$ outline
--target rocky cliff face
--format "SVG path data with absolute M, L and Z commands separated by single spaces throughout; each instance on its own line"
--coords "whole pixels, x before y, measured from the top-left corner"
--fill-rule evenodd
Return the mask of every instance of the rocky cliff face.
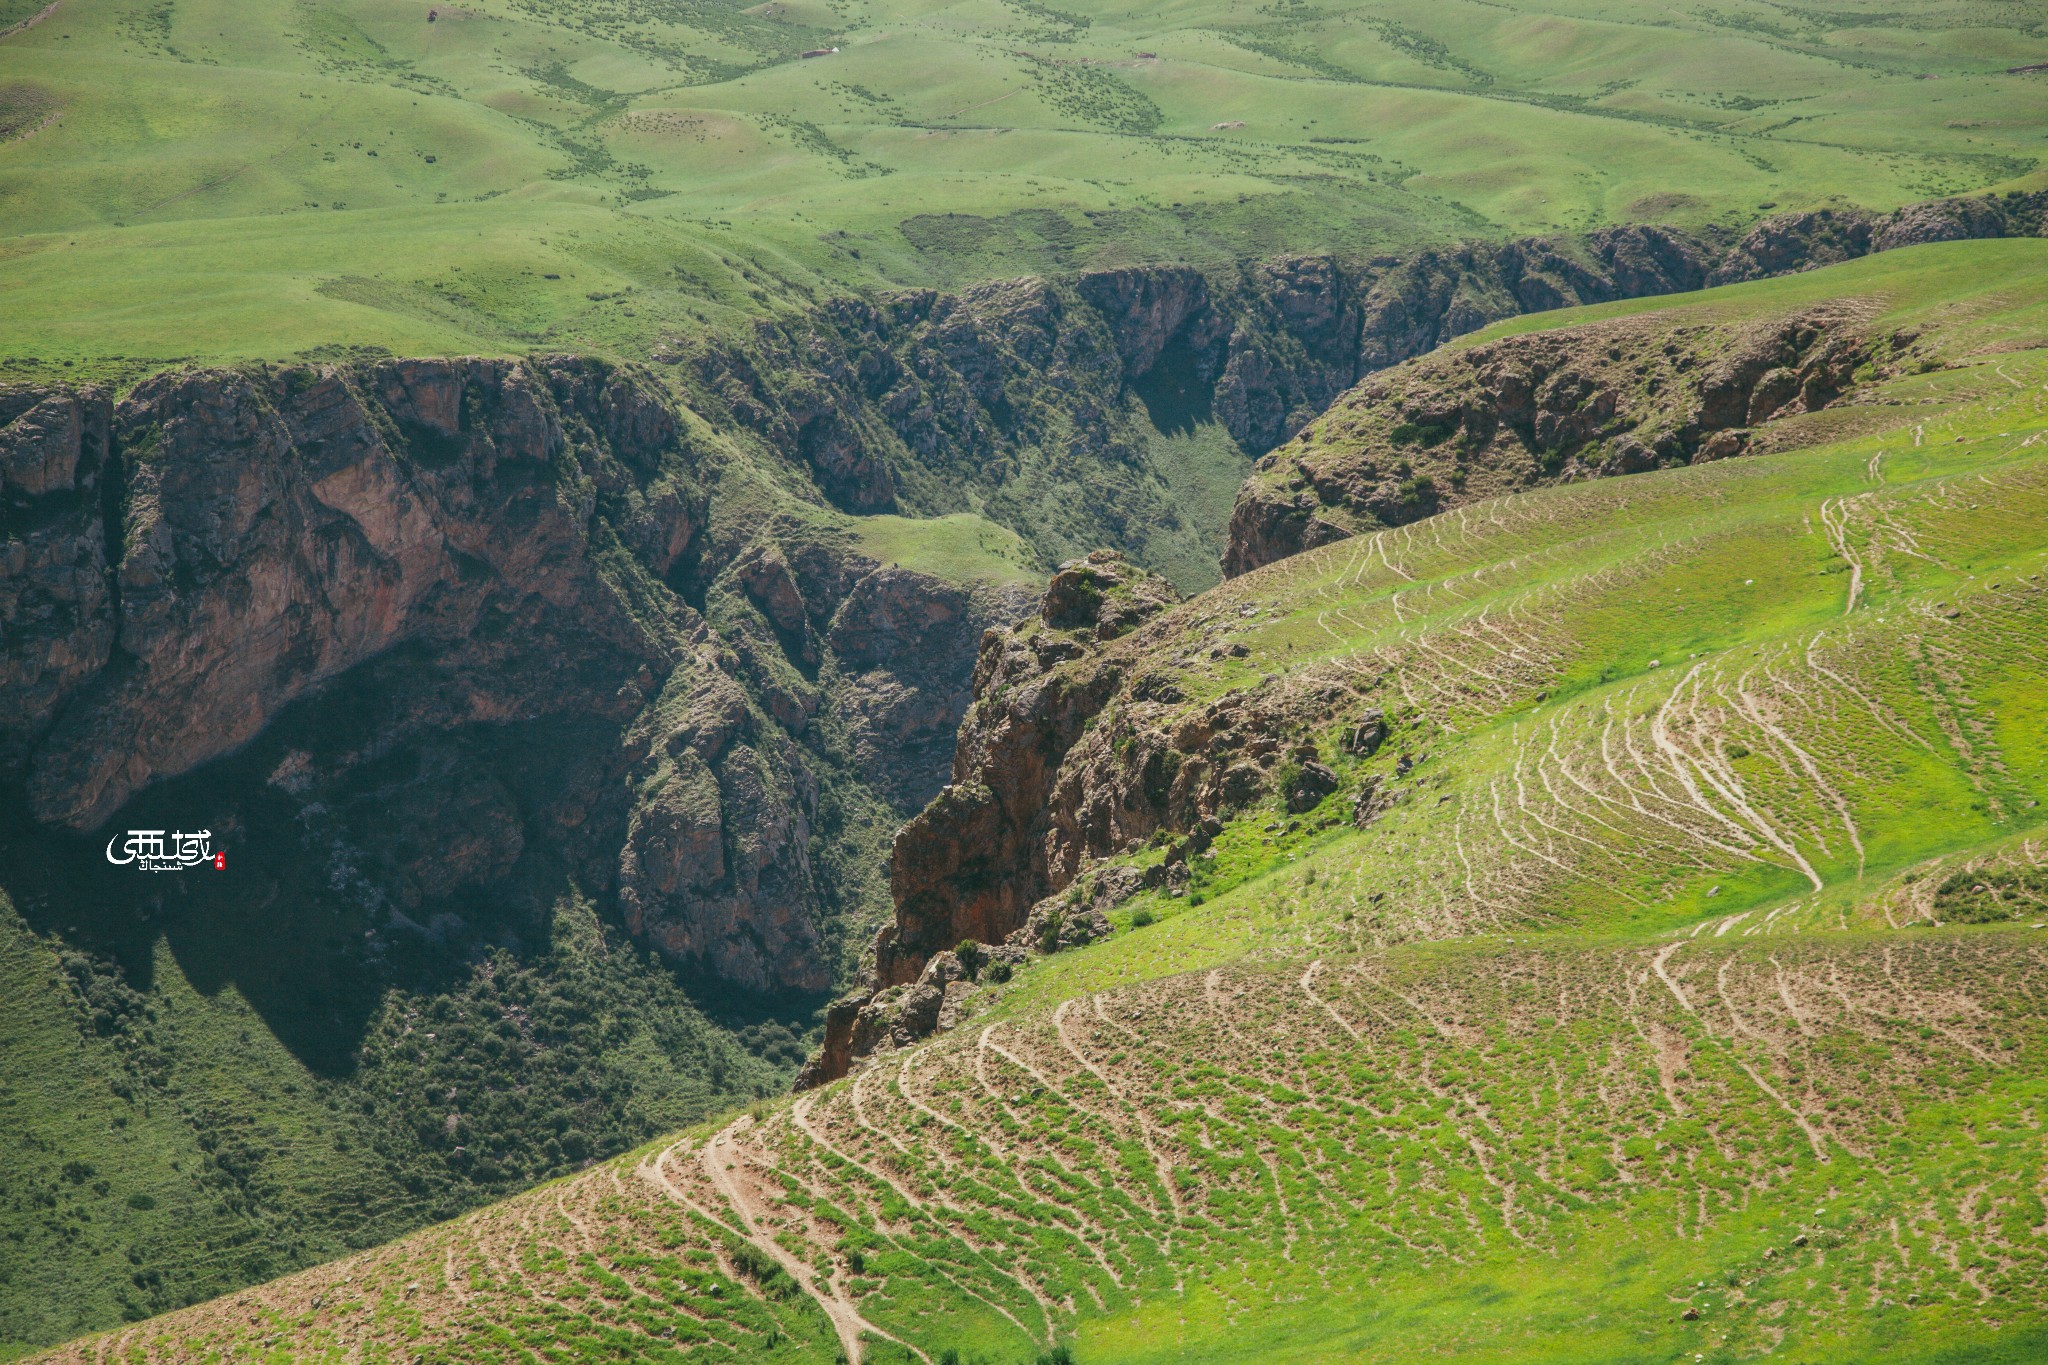
M 1234 507 L 1222 563 L 1227 577 L 1367 527 L 1401 524 L 1466 501 L 1541 482 L 1620 473 L 1742 452 L 1756 424 L 1820 408 L 1841 395 L 1857 363 L 1902 349 L 1911 339 L 1863 337 L 1846 314 L 1792 317 L 1764 335 L 1666 337 L 1622 329 L 1517 339 L 1367 381 L 1335 404 L 1310 433 L 1317 456 L 1304 462 L 1285 449 L 1262 458 Z M 1658 229 L 1618 229 L 1592 234 L 1581 243 L 1528 241 L 1424 255 L 1393 264 L 1365 288 L 1358 373 L 1375 374 L 1501 318 L 1588 302 L 1641 297 L 1803 271 L 1901 247 L 1944 241 L 2048 234 L 2048 191 L 1917 203 L 1883 215 L 1854 210 L 1822 210 L 1767 219 L 1730 243 Z M 1303 424 L 1283 422 L 1264 429 L 1293 437 Z M 1708 367 L 1704 357 L 1731 353 Z
M 875 1049 L 927 1035 L 940 1023 L 948 987 L 963 989 L 968 972 L 951 949 L 965 941 L 999 946 L 1025 930 L 1034 905 L 1068 883 L 1089 846 L 1117 834 L 1092 810 L 1082 811 L 1056 789 L 1067 755 L 1083 737 L 1122 677 L 1104 649 L 1180 598 L 1173 586 L 1115 551 L 1099 551 L 1060 567 L 1033 616 L 1013 628 L 985 633 L 973 677 L 973 703 L 960 726 L 951 782 L 895 836 L 889 875 L 896 917 L 879 932 L 869 973 L 860 986 L 829 1009 L 823 1046 L 798 1083 L 809 1086 L 834 1078 Z
M 1117 833 L 1096 811 L 1075 808 L 1054 790 L 1061 764 L 1120 679 L 1116 665 L 1101 663 L 1101 648 L 1179 598 L 1170 585 L 1114 552 L 1101 551 L 1067 565 L 1053 578 L 1036 617 L 1009 631 L 992 631 L 984 638 L 973 681 L 975 700 L 960 728 L 951 783 L 897 835 L 891 857 L 891 886 L 897 916 L 877 940 L 876 974 L 883 987 L 915 979 L 934 955 L 966 939 L 998 944 L 1023 924 L 1032 904 L 1070 879 L 1083 848 Z
M 1033 619 L 985 638 L 975 674 L 975 701 L 962 724 L 952 783 L 897 835 L 891 855 L 896 919 L 878 935 L 872 977 L 829 1009 L 824 1044 L 798 1084 L 819 1085 L 882 1053 L 950 1025 L 977 979 L 1001 978 L 1028 954 L 1074 946 L 1107 932 L 1106 911 L 1144 886 L 1182 887 L 1225 816 L 1275 791 L 1295 811 L 1314 807 L 1338 785 L 1314 736 L 1337 732 L 1350 752 L 1370 756 L 1389 740 L 1389 723 L 1357 686 L 1269 674 L 1191 708 L 1180 682 L 1206 665 L 1247 654 L 1230 636 L 1253 619 L 1210 595 L 1180 603 L 1168 585 L 1108 551 L 1062 566 Z M 1164 847 L 1164 859 L 1142 871 L 1096 864 L 1150 844 Z M 1367 824 L 1403 793 L 1374 787 L 1355 816 Z
M 640 477 L 618 459 L 615 495 L 630 499 L 643 536 L 663 555 L 687 548 L 700 516 L 682 479 L 649 477 L 675 433 L 670 416 L 633 385 L 570 368 L 547 370 L 479 363 L 391 365 L 351 383 L 339 373 L 176 375 L 151 380 L 117 407 L 94 395 L 73 399 L 111 432 L 120 460 L 79 477 L 57 521 L 75 550 L 70 581 L 100 580 L 106 590 L 69 615 L 70 639 L 11 640 L 24 673 L 53 651 L 79 665 L 70 685 L 9 727 L 32 752 L 28 791 L 37 818 L 82 829 L 99 824 L 140 787 L 243 744 L 307 689 L 406 640 L 435 646 L 463 682 L 447 704 L 458 718 L 525 717 L 539 707 L 618 709 L 615 682 L 596 698 L 576 661 L 610 677 L 631 674 L 624 661 L 666 663 L 661 647 L 640 639 L 580 552 L 596 494 L 562 497 L 569 475 L 594 473 L 620 447 L 641 457 Z M 564 427 L 565 416 L 590 440 L 583 469 Z M 575 650 L 535 649 L 553 637 L 573 637 Z M 20 420 L 6 430 L 11 445 L 24 436 Z
M 1739 328 L 1676 324 L 1655 316 L 1520 336 L 1429 356 L 1374 376 L 1353 389 L 1295 442 L 1262 458 L 1233 507 L 1223 571 L 1230 577 L 1363 530 L 1404 524 L 1471 501 L 1544 484 L 1631 473 L 1742 454 L 1772 421 L 1819 411 L 1854 388 L 1860 369 L 1874 376 L 1913 362 L 1911 333 L 1872 334 L 1856 309 L 1830 306 Z
M 929 749 L 950 742 L 977 636 L 1023 605 L 879 564 L 831 538 L 710 545 L 705 454 L 683 435 L 673 400 L 648 376 L 575 359 L 434 361 L 163 375 L 117 403 L 97 390 L 12 392 L 0 408 L 7 634 L 0 655 L 0 750 L 36 822 L 80 831 L 102 826 L 142 790 L 266 738 L 272 793 L 338 824 L 359 894 L 420 922 L 471 897 L 540 902 L 562 877 L 614 895 L 633 934 L 672 957 L 748 989 L 824 990 L 833 979 L 812 855 L 820 773 L 850 766 L 822 728 L 857 735 L 851 774 L 913 806 L 936 786 Z M 502 735 L 554 725 L 568 738 L 543 772 L 505 761 Z
M 1181 481 L 1153 465 L 1155 432 L 1214 420 L 1249 460 L 1294 435 L 1362 375 L 1421 353 L 1462 332 L 1517 312 L 1697 287 L 1713 260 L 1704 244 L 1661 228 L 1625 228 L 1576 239 L 1529 241 L 1351 263 L 1295 256 L 1206 273 L 1177 265 L 1093 271 L 1067 283 L 1022 278 L 949 294 L 912 290 L 871 300 L 837 300 L 798 320 L 760 324 L 746 339 L 692 343 L 674 356 L 705 415 L 803 463 L 833 503 L 849 512 L 899 511 L 923 516 L 973 509 L 1015 530 L 1053 559 L 1114 543 L 1192 589 L 1210 581 L 1218 527 L 1198 523 Z M 1088 499 L 1069 496 L 1078 482 L 1089 486 Z
M 2048 190 L 1926 201 L 1881 214 L 1850 208 L 1786 214 L 1757 224 L 1722 253 L 1708 276 L 1708 284 L 1733 283 L 1808 270 L 1895 248 L 1940 242 L 2048 235 Z
M 794 322 L 764 323 L 741 343 L 707 342 L 680 353 L 709 415 L 804 461 L 832 501 L 849 511 L 899 510 L 921 516 L 974 508 L 1017 531 L 1055 560 L 1111 543 L 1172 574 L 1184 589 L 1206 586 L 1209 537 L 1176 479 L 1153 465 L 1149 431 L 1214 420 L 1250 462 L 1296 436 L 1355 383 L 1502 318 L 1555 308 L 1651 296 L 1798 271 L 1904 245 L 1968 238 L 2042 234 L 2048 221 L 2048 192 L 1914 204 L 1886 215 L 1831 209 L 1769 219 L 1736 238 L 1649 225 L 1503 243 L 1471 243 L 1361 261 L 1302 255 L 1202 271 L 1167 264 L 1088 272 L 1071 281 L 1005 280 L 950 294 L 911 290 L 873 300 L 837 300 Z M 1064 495 L 1084 470 L 1092 497 L 1078 501 Z

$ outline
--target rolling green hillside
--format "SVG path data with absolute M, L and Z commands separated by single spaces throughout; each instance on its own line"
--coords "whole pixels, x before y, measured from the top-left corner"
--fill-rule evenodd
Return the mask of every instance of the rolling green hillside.
M 2048 357 L 2038 325 L 2048 246 L 2005 242 L 1940 246 L 1678 304 L 1757 322 L 1827 297 L 1926 328 L 1931 364 L 1859 387 L 1844 412 L 1766 454 L 1517 493 L 1310 551 L 1232 580 L 1108 642 L 1032 625 L 1057 678 L 1100 700 L 1059 769 L 1117 838 L 1041 908 L 1078 916 L 1113 883 L 1110 936 L 948 989 L 949 1028 L 927 1044 L 875 1054 L 847 1080 L 695 1129 L 394 1245 L 64 1349 L 69 1361 L 1278 1360 L 2020 1362 L 2048 1353 L 2040 1108 L 2048 1098 L 2048 1021 L 2039 1001 L 2048 914 L 2048 658 Z M 1169 752 L 1176 772 L 1224 760 L 1250 773 L 1199 840 L 1146 802 L 1145 774 Z M 1143 891 L 1115 871 L 1180 866 Z M 990 693 L 977 715 L 1027 702 Z
M 2036 172 L 2048 77 L 2007 72 L 2047 56 L 2030 10 L 1939 0 L 1879 10 L 1855 4 L 1691 3 L 1652 11 L 1602 0 L 1245 6 L 887 0 L 652 0 L 623 7 L 573 0 L 299 0 L 277 5 L 236 0 L 7 0 L 0 49 L 0 305 L 10 320 L 0 350 L 15 372 L 79 362 L 274 357 L 371 345 L 406 354 L 569 348 L 646 356 L 667 336 L 860 286 L 946 283 L 1142 260 L 1215 261 L 1307 250 L 1365 254 L 1468 236 L 1501 237 L 1648 220 L 1698 227 L 1833 202 L 1877 207 L 2015 182 Z

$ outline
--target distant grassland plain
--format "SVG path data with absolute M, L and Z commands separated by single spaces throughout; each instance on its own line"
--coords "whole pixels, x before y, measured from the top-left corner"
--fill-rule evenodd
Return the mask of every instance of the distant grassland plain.
M 1308 249 L 1365 254 L 1457 239 L 1580 230 L 1618 221 L 1742 222 L 1773 212 L 1844 201 L 1880 208 L 1931 196 L 2036 183 L 2048 112 L 2048 74 L 2009 71 L 2048 59 L 2043 6 L 1944 0 L 1793 4 L 1746 0 L 1388 0 L 1381 4 L 941 0 L 463 0 L 0 0 L 0 377 L 295 355 L 366 345 L 413 353 L 571 349 L 647 356 L 668 337 L 843 291 L 1172 258 L 1199 262 Z

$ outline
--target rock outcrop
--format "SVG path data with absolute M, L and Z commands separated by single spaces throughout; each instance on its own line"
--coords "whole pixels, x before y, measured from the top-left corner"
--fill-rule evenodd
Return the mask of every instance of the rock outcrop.
M 985 635 L 974 674 L 974 703 L 960 729 L 951 783 L 897 835 L 891 857 L 891 890 L 896 906 L 896 921 L 882 930 L 876 949 L 876 980 L 884 987 L 912 982 L 935 954 L 964 940 L 998 944 L 1023 925 L 1034 902 L 1071 879 L 1077 853 L 1059 825 L 1076 825 L 1076 813 L 1062 810 L 1053 790 L 1060 765 L 1121 677 L 1115 665 L 1100 662 L 1102 648 L 1179 598 L 1170 585 L 1114 552 L 1101 551 L 1063 566 L 1050 585 L 1037 617 L 1014 629 Z
M 627 382 L 493 362 L 392 364 L 351 383 L 337 371 L 163 376 L 147 382 L 110 414 L 122 459 L 119 521 L 103 530 L 114 593 L 104 605 L 113 646 L 37 741 L 27 789 L 37 818 L 80 829 L 97 825 L 140 787 L 242 745 L 308 689 L 406 640 L 444 650 L 460 691 L 448 703 L 456 719 L 525 718 L 540 708 L 591 707 L 617 714 L 616 683 L 592 685 L 659 658 L 597 579 L 581 549 L 590 509 L 559 496 L 557 460 L 575 460 L 559 398 L 591 402 L 571 420 L 601 443 L 588 417 L 631 428 L 657 461 L 674 425 L 629 409 L 658 404 Z M 680 548 L 694 535 L 692 500 L 675 481 L 637 486 L 621 467 L 637 504 L 660 503 L 667 520 L 652 535 Z M 388 435 L 411 429 L 417 450 L 395 450 Z
M 1739 282 L 1813 269 L 1892 249 L 1947 241 L 2048 236 L 2048 191 L 2014 192 L 1998 195 L 1969 196 L 1916 203 L 1882 214 L 1851 208 L 1805 211 L 1763 220 L 1734 242 L 1720 257 L 1707 278 L 1710 284 Z
M 959 729 L 952 779 L 895 837 L 890 870 L 896 918 L 879 932 L 868 981 L 828 1010 L 825 1043 L 799 1083 L 812 1085 L 842 1074 L 859 1056 L 933 1031 L 946 981 L 928 982 L 934 963 L 957 962 L 950 950 L 968 940 L 1017 957 L 1024 949 L 1004 945 L 1027 930 L 1034 904 L 1067 884 L 1078 861 L 1069 836 L 1079 828 L 1053 792 L 1063 762 L 1121 678 L 1116 664 L 1105 662 L 1105 648 L 1180 599 L 1172 585 L 1112 551 L 1099 551 L 1060 567 L 1034 616 L 1012 629 L 985 632 L 973 676 L 973 703 Z
M 1871 334 L 1854 308 L 1821 308 L 1737 329 L 1674 323 L 1656 316 L 1535 333 L 1424 358 L 1371 377 L 1347 394 L 1298 441 L 1262 458 L 1233 506 L 1223 570 L 1230 577 L 1365 529 L 1401 525 L 1470 501 L 1543 484 L 1631 473 L 1736 455 L 1748 449 L 1766 423 L 1823 409 L 1853 388 L 1860 366 L 1884 372 L 1911 361 L 1911 333 Z
M 1144 887 L 1183 887 L 1226 818 L 1272 795 L 1294 814 L 1317 809 L 1339 789 L 1335 753 L 1368 758 L 1389 741 L 1390 723 L 1364 691 L 1328 680 L 1264 674 L 1202 705 L 1190 705 L 1177 680 L 1199 667 L 1247 653 L 1231 636 L 1254 620 L 1207 597 L 1178 604 L 1168 586 L 1108 551 L 1063 566 L 1033 620 L 986 637 L 975 677 L 975 702 L 962 725 L 952 783 L 898 834 L 891 856 L 896 919 L 878 935 L 871 978 L 828 1010 L 825 1042 L 798 1084 L 818 1085 L 959 1018 L 974 985 L 1034 954 L 1079 946 L 1110 932 L 1106 913 Z M 1392 784 L 1361 791 L 1354 819 L 1364 826 L 1406 795 Z M 1149 846 L 1163 848 L 1162 860 L 1141 870 L 1104 862 Z
M 913 810 L 931 799 L 945 780 L 959 724 L 971 701 L 974 661 L 987 628 L 1024 619 L 1033 605 L 1029 590 L 1016 584 L 997 587 L 944 584 L 908 570 L 883 568 L 861 579 L 832 618 L 827 635 L 847 676 L 840 701 L 854 758 L 864 771 L 875 773 L 892 802 Z
M 1022 600 L 880 565 L 840 538 L 760 535 L 735 549 L 709 543 L 704 454 L 685 436 L 674 400 L 652 376 L 581 359 L 420 361 L 162 374 L 117 403 L 97 389 L 14 391 L 0 398 L 0 590 L 9 628 L 0 647 L 0 755 L 33 820 L 57 829 L 96 829 L 150 787 L 247 748 L 271 775 L 265 788 L 347 846 L 337 884 L 414 924 L 476 899 L 543 907 L 564 878 L 613 896 L 634 936 L 679 961 L 748 990 L 824 991 L 833 979 L 812 848 L 821 774 L 849 766 L 842 746 L 814 733 L 821 708 L 856 738 L 849 777 L 912 809 L 936 788 L 981 630 L 1025 611 Z M 508 749 L 539 726 L 558 740 L 545 766 Z
M 114 648 L 115 630 L 105 504 L 121 496 L 120 480 L 109 463 L 111 403 L 102 391 L 31 390 L 0 394 L 0 563 L 0 714 L 9 720 L 0 733 L 0 758 L 18 769 L 33 741 L 46 731 L 63 703 L 106 666 Z

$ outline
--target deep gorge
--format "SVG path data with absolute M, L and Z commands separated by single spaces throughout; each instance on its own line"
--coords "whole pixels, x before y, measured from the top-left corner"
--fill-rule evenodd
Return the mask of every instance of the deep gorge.
M 890 840 L 945 784 L 983 635 L 1037 608 L 1036 584 L 893 565 L 867 548 L 854 517 L 974 514 L 1022 539 L 1038 573 L 1104 544 L 1194 593 L 1215 580 L 1229 498 L 1257 458 L 1297 433 L 1360 379 L 1504 316 L 1756 278 L 1924 241 L 2042 232 L 2043 195 L 1779 219 L 1727 240 L 1650 226 L 1360 261 L 1300 256 L 1210 272 L 1170 265 L 836 301 L 732 336 L 679 339 L 660 361 L 411 359 L 165 373 L 129 391 L 44 386 L 0 394 L 1 754 L 7 793 L 0 842 L 16 912 L 65 969 L 59 989 L 127 1069 L 113 1080 L 212 1134 L 165 1040 L 143 1038 L 160 943 L 210 999 L 231 986 L 322 1088 L 286 1106 L 361 1132 L 376 1158 L 351 1169 L 384 1210 L 358 1227 L 282 1227 L 284 1172 L 214 1137 L 204 1180 L 229 1209 L 214 1240 L 246 1252 L 225 1270 L 194 1259 L 124 1293 L 151 1310 L 416 1225 L 785 1083 L 819 1005 L 860 980 L 863 955 L 892 912 L 883 860 Z M 667 1045 L 696 1088 L 647 1103 L 654 1071 L 579 1041 L 592 1075 L 550 1081 L 568 1123 L 482 1098 L 369 1100 L 486 1043 L 447 1024 L 430 1031 L 405 1012 L 457 998 L 529 1063 L 559 1044 L 491 981 L 550 971 L 564 941 L 595 933 L 596 957 L 681 1019 Z M 139 821 L 210 822 L 236 876 L 139 887 L 98 864 L 105 833 Z M 498 1156 L 465 1131 L 463 1114 L 494 1119 Z

